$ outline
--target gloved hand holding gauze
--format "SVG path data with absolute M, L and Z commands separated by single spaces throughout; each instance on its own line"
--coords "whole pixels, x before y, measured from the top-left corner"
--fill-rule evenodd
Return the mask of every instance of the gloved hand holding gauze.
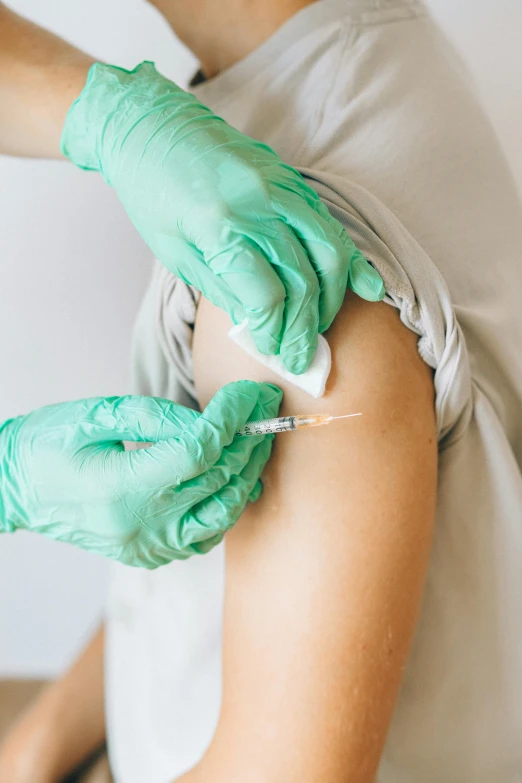
M 276 373 L 283 379 L 315 398 L 319 398 L 323 396 L 326 384 L 331 368 L 331 351 L 326 339 L 320 334 L 318 338 L 318 346 L 310 367 L 303 374 L 295 375 L 286 369 L 280 355 L 263 355 L 257 348 L 248 330 L 248 322 L 244 322 L 231 328 L 228 333 L 228 337 L 249 355 Z
M 248 501 L 256 500 L 261 492 L 260 476 L 270 454 L 273 434 L 256 439 L 233 437 L 249 420 L 277 416 L 281 401 L 282 391 L 268 384 L 240 381 L 219 390 L 202 414 L 167 400 L 148 397 L 95 398 L 48 406 L 0 425 L 0 532 L 13 532 L 20 528 L 37 532 L 130 565 L 151 568 L 212 549 L 239 517 Z M 126 451 L 122 441 L 153 442 L 149 448 Z
M 137 229 L 167 269 L 202 292 L 213 303 L 228 312 L 236 326 L 246 319 L 255 344 L 262 354 L 279 354 L 286 369 L 297 374 L 305 372 L 313 360 L 319 334 L 329 327 L 342 304 L 348 286 L 365 299 L 376 301 L 384 295 L 383 282 L 302 176 L 284 163 L 272 149 L 241 134 L 190 95 L 156 72 L 152 63 L 143 63 L 131 71 L 99 63 L 92 66 L 84 90 L 69 110 L 62 136 L 62 152 L 81 168 L 99 171 L 115 189 Z

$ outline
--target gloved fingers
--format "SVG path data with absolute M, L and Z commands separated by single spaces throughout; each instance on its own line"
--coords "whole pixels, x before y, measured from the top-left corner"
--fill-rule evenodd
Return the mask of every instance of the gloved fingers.
M 268 398 L 276 402 L 278 409 L 282 394 L 279 389 L 268 384 L 260 384 L 249 381 L 238 381 L 227 385 L 218 391 L 201 414 L 177 437 L 156 443 L 147 449 L 126 452 L 120 456 L 125 460 L 124 471 L 128 481 L 137 482 L 135 486 L 143 486 L 152 489 L 168 486 L 176 486 L 195 478 L 208 471 L 219 459 L 224 449 L 232 443 L 236 431 L 248 421 L 257 404 Z M 206 477 L 200 479 L 205 483 Z
M 175 560 L 185 560 L 191 555 L 187 552 L 176 551 L 165 543 L 164 536 L 159 536 L 155 534 L 147 535 L 143 530 L 130 541 L 115 547 L 110 548 L 106 551 L 98 550 L 98 553 L 114 560 L 130 566 L 154 570 Z M 165 519 L 165 526 L 169 521 Z
M 202 476 L 198 476 L 182 483 L 172 488 L 173 496 L 173 503 L 178 513 L 186 511 L 206 498 L 215 494 L 231 480 L 233 476 L 240 474 L 249 462 L 260 439 L 266 436 L 236 437 L 233 442 L 224 449 L 218 461 Z
M 319 316 L 318 308 L 319 300 L 319 283 L 316 272 L 310 262 L 304 249 L 296 235 L 281 220 L 277 238 L 260 238 L 265 244 L 272 264 L 286 290 L 286 297 L 283 332 L 281 339 L 280 354 L 284 364 L 288 370 L 296 374 L 303 373 L 309 366 L 314 356 L 317 347 Z
M 178 237 L 165 236 L 156 242 L 154 248 L 158 259 L 169 271 L 197 289 L 210 301 L 221 309 L 228 313 L 234 324 L 241 323 L 245 317 L 244 310 L 240 302 L 224 280 L 214 273 L 206 264 L 203 255 L 189 240 Z
M 320 290 L 319 301 L 319 331 L 325 331 L 330 325 L 342 305 L 346 292 L 351 254 L 350 247 L 346 245 L 345 238 L 351 243 L 340 223 L 331 218 L 326 208 L 318 198 L 316 208 L 308 209 L 296 196 L 285 202 L 285 219 L 303 247 L 317 276 Z
M 241 472 L 231 477 L 230 481 L 218 491 L 192 507 L 181 519 L 179 525 L 171 531 L 170 545 L 192 553 L 204 553 L 215 544 L 216 536 L 221 536 L 235 524 L 243 512 L 252 494 L 257 488 L 259 477 L 267 462 L 271 452 L 273 436 L 262 438 L 261 442 L 257 441 L 254 447 L 251 458 Z
M 202 249 L 205 261 L 210 270 L 227 285 L 231 295 L 240 303 L 248 322 L 249 330 L 259 351 L 264 354 L 275 354 L 279 351 L 285 306 L 285 289 L 280 278 L 271 265 L 270 260 L 261 252 L 259 248 L 241 229 L 241 225 L 235 224 L 225 240 L 223 231 L 215 236 L 210 232 L 211 242 L 207 238 Z
M 336 236 L 339 242 L 344 248 L 344 259 L 348 261 L 348 287 L 361 297 L 369 301 L 380 301 L 385 295 L 384 283 L 381 277 L 356 246 L 348 233 L 340 223 L 332 216 L 323 202 L 319 200 L 316 206 L 318 217 L 316 221 L 324 226 L 325 236 L 329 236 L 334 244 Z M 334 306 L 329 310 L 325 307 L 325 316 L 322 320 L 321 332 L 327 329 L 340 308 L 334 309 L 336 304 L 334 299 Z M 334 265 L 330 268 L 333 273 L 338 268 Z M 328 316 L 332 317 L 328 324 Z M 344 291 L 341 296 L 344 298 Z
M 85 430 L 85 439 L 92 443 L 114 441 L 153 442 L 176 438 L 199 417 L 197 412 L 168 400 L 153 397 L 128 395 L 120 397 L 102 398 L 94 400 L 86 400 L 87 405 L 83 419 L 78 419 L 77 426 L 83 426 Z
M 249 502 L 253 503 L 257 502 L 263 491 L 263 485 L 261 481 L 262 480 L 258 480 L 255 485 L 250 494 L 249 498 Z
M 272 418 L 277 416 L 280 408 L 283 397 L 283 393 L 280 388 L 273 384 L 267 383 L 260 383 L 259 396 L 249 418 L 250 421 L 260 420 L 266 418 Z
M 263 490 L 259 478 L 269 456 L 274 435 L 239 439 L 228 448 L 237 447 L 243 451 L 247 445 L 249 457 L 246 461 L 240 460 L 237 464 L 237 472 L 228 474 L 214 466 L 205 476 L 205 482 L 210 473 L 210 480 L 203 486 L 191 481 L 174 490 L 164 490 L 152 503 L 148 503 L 146 518 L 150 534 L 141 535 L 128 544 L 115 559 L 125 559 L 131 564 L 137 561 L 146 568 L 155 568 L 174 559 L 184 559 L 195 553 L 202 554 L 209 551 L 221 541 L 226 530 L 238 517 L 247 502 L 257 500 Z M 267 413 L 275 412 L 272 407 Z M 202 509 L 201 518 L 198 509 Z
M 199 476 L 184 482 L 173 489 L 176 498 L 175 505 L 177 509 L 187 510 L 192 506 L 217 492 L 230 481 L 233 476 L 242 472 L 251 461 L 252 455 L 261 453 L 255 450 L 262 436 L 234 437 L 229 446 L 225 447 L 216 463 L 205 473 L 204 477 Z M 250 414 L 250 420 L 260 420 L 277 416 L 282 398 L 282 393 L 278 388 L 264 383 L 264 387 L 260 393 L 258 401 Z
M 243 322 L 246 318 L 246 314 L 242 303 L 228 284 L 227 280 L 215 274 L 206 264 L 202 256 L 194 265 L 194 285 L 208 300 L 228 314 L 235 325 Z
M 381 277 L 366 260 L 363 255 L 357 248 L 343 226 L 332 216 L 323 202 L 318 197 L 311 210 L 305 206 L 299 196 L 295 195 L 279 199 L 281 213 L 304 247 L 317 275 L 320 285 L 319 316 L 319 331 L 324 332 L 331 324 L 343 303 L 347 287 L 351 288 L 360 296 L 371 301 L 382 299 L 384 290 Z
M 360 297 L 369 301 L 381 301 L 384 297 L 386 292 L 383 280 L 377 271 L 356 247 L 350 263 L 348 286 L 352 290 Z
M 211 536 L 188 547 L 187 556 L 188 557 L 194 554 L 206 554 L 213 549 L 223 541 L 225 533 L 223 531 Z

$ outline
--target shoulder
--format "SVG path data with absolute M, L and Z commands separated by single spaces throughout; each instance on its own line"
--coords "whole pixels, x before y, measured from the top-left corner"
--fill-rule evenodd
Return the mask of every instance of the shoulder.
M 325 335 L 332 352 L 332 369 L 324 396 L 319 400 L 315 400 L 282 379 L 245 353 L 228 339 L 227 334 L 231 324 L 229 316 L 202 298 L 198 309 L 193 346 L 194 374 L 201 405 L 205 405 L 219 388 L 232 380 L 247 379 L 270 382 L 280 386 L 285 394 L 281 415 L 300 413 L 346 413 L 356 409 L 367 413 L 368 426 L 389 426 L 393 419 L 399 425 L 413 417 L 418 420 L 420 411 L 424 411 L 428 419 L 434 418 L 434 399 L 432 371 L 421 358 L 417 349 L 418 336 L 403 325 L 396 308 L 384 303 L 368 303 L 348 291 L 343 307 L 332 326 Z

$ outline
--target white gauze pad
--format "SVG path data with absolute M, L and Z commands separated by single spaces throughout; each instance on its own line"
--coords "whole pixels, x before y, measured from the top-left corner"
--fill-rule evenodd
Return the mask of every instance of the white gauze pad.
M 228 333 L 228 337 L 248 354 L 286 380 L 315 398 L 323 397 L 326 383 L 331 369 L 331 353 L 328 343 L 321 334 L 318 338 L 318 347 L 311 365 L 307 371 L 300 375 L 294 375 L 286 369 L 279 355 L 265 355 L 259 352 L 248 329 L 248 324 L 246 320 L 240 324 L 232 327 Z

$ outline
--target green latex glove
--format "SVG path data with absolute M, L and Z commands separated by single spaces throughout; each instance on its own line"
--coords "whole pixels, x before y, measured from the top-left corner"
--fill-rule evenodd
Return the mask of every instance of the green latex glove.
M 257 499 L 261 491 L 259 477 L 270 454 L 272 437 L 234 438 L 235 431 L 249 420 L 277 416 L 283 394 L 272 385 L 243 381 L 227 385 L 216 394 L 202 414 L 165 400 L 148 397 L 96 398 L 46 407 L 9 421 L 0 428 L 0 530 L 28 529 L 134 566 L 150 568 L 211 550 L 238 519 L 248 501 Z M 125 451 L 122 441 L 154 442 L 148 449 Z
M 175 274 L 201 291 L 210 301 L 228 312 L 235 324 L 247 320 L 258 349 L 265 354 L 280 353 L 286 367 L 295 374 L 306 371 L 317 348 L 317 334 L 327 329 L 342 305 L 347 286 L 371 302 L 384 297 L 383 281 L 354 245 L 348 235 L 297 171 L 284 164 L 274 151 L 235 130 L 189 94 L 156 72 L 153 63 L 143 63 L 131 71 L 97 63 L 91 68 L 85 88 L 68 113 L 62 137 L 62 152 L 80 167 L 101 172 L 108 183 L 115 188 L 133 223 L 161 262 Z

